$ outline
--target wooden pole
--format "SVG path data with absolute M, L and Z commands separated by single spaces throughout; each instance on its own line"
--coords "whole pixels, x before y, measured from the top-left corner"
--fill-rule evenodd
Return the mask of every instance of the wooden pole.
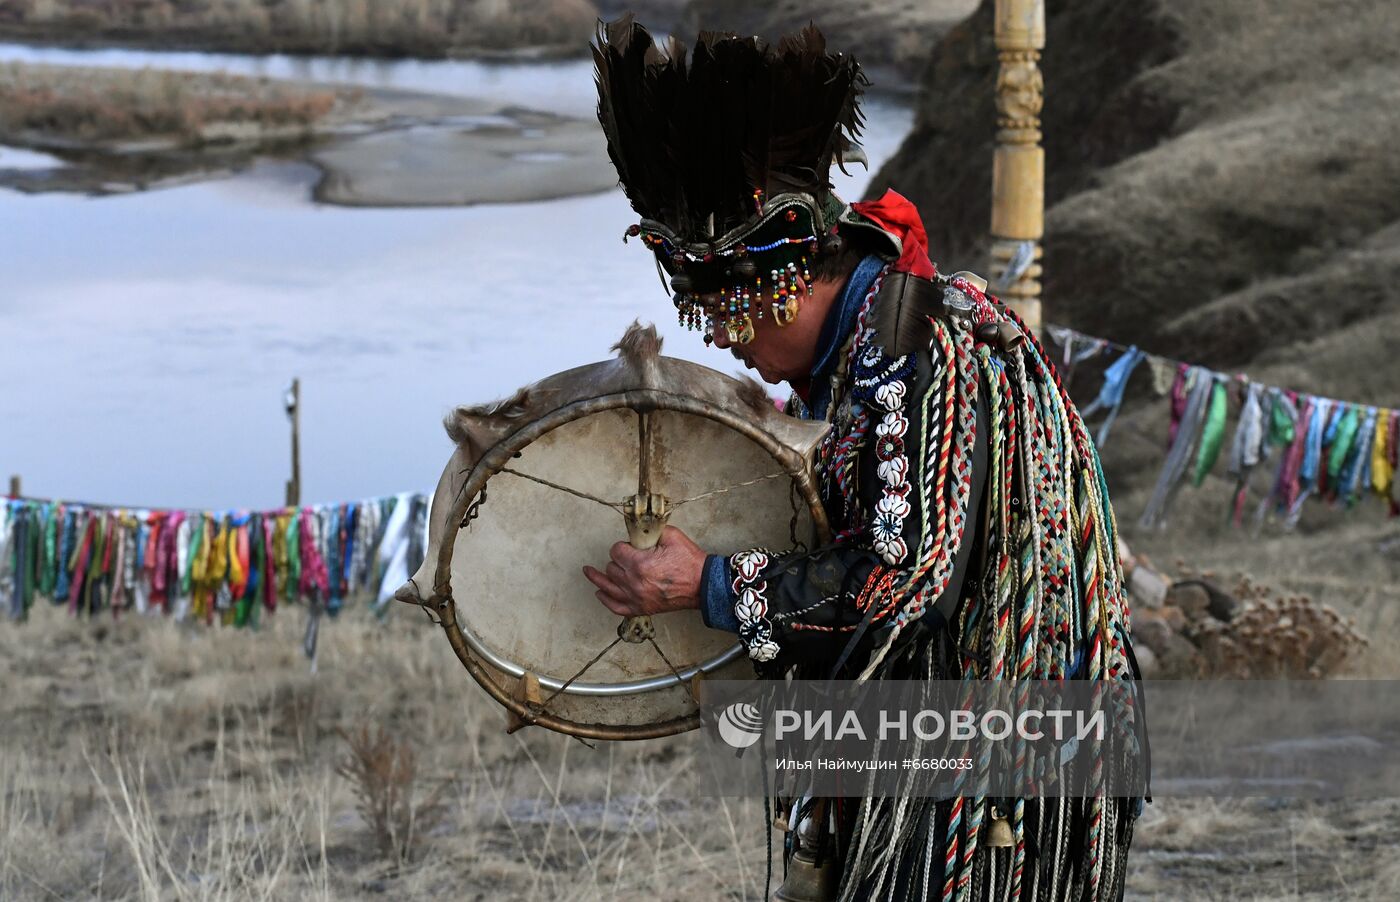
M 21 478 L 18 474 L 10 476 L 9 483 L 9 498 L 19 498 L 22 494 Z
M 286 483 L 286 507 L 299 507 L 301 498 L 299 429 L 300 423 L 300 387 L 299 378 L 293 378 L 285 397 L 285 408 L 289 419 L 291 432 L 291 477 Z M 307 605 L 307 623 L 303 641 L 303 651 L 309 662 L 310 674 L 316 674 L 318 667 L 317 654 L 320 622 L 324 601 L 314 587 Z
M 300 401 L 299 378 L 294 378 L 286 397 L 286 407 L 291 427 L 291 477 L 286 484 L 286 505 L 292 508 L 299 505 L 301 495 L 299 441 Z
M 995 0 L 995 39 L 1000 65 L 996 88 L 997 129 L 993 171 L 990 273 L 995 289 L 1037 334 L 1041 331 L 1041 264 L 1044 215 L 1044 152 L 1041 146 L 1040 114 L 1043 103 L 1043 79 L 1037 62 L 1045 43 L 1045 0 Z

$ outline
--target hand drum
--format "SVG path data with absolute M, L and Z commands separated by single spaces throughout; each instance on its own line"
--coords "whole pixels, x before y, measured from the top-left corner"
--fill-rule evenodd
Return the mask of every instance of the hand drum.
M 440 480 L 431 507 L 427 560 L 396 596 L 432 612 L 467 671 L 510 712 L 513 727 L 532 724 L 591 739 L 641 739 L 681 732 L 698 725 L 696 687 L 702 675 L 732 679 L 752 678 L 752 668 L 733 634 L 706 628 L 697 611 L 682 611 L 651 617 L 619 618 L 601 605 L 580 569 L 607 562 L 610 545 L 624 537 L 638 547 L 651 547 L 666 524 L 681 528 L 708 552 L 727 553 L 759 545 L 780 551 L 828 541 L 829 531 L 812 476 L 812 459 L 828 427 L 782 415 L 758 386 L 685 361 L 660 356 L 655 330 L 634 325 L 617 346 L 618 357 L 554 375 L 495 405 L 454 410 L 446 425 L 458 446 Z

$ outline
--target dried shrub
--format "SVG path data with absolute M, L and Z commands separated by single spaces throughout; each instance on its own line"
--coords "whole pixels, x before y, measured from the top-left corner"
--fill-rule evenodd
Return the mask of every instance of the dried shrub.
M 349 749 L 336 771 L 351 783 L 356 796 L 357 808 L 371 830 L 380 853 L 399 865 L 410 859 L 420 838 L 442 822 L 446 812 L 441 800 L 447 784 L 443 783 L 420 799 L 419 776 L 416 756 L 410 744 L 395 739 L 381 726 L 372 730 L 367 723 L 353 730 L 337 730 Z
M 1243 610 L 1229 623 L 1205 617 L 1187 626 L 1187 636 L 1201 649 L 1202 676 L 1245 679 L 1322 679 L 1339 673 L 1368 643 L 1351 621 L 1343 619 L 1334 609 L 1304 596 L 1275 597 L 1272 590 L 1243 577 L 1234 596 L 1247 601 Z
M 115 140 L 170 136 L 190 145 L 205 141 L 207 127 L 218 125 L 238 125 L 287 129 L 308 129 L 333 111 L 338 100 L 334 92 L 289 87 L 264 80 L 219 74 L 209 75 L 149 70 L 109 71 L 11 63 L 0 67 L 0 129 L 7 133 L 34 131 L 46 135 L 88 140 Z
M 326 715 L 325 706 L 314 682 L 309 685 L 293 685 L 279 688 L 272 701 L 272 709 L 275 716 L 272 732 L 274 736 L 286 738 L 291 741 L 299 755 L 305 757 L 310 754 L 321 734 L 318 724 Z

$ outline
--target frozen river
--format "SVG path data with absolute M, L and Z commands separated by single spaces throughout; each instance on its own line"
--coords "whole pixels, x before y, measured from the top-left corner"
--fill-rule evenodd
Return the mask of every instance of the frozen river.
M 444 209 L 355 209 L 318 205 L 308 198 L 317 172 L 301 164 L 265 162 L 233 178 L 119 197 L 27 196 L 0 189 L 0 333 L 6 345 L 0 356 L 0 473 L 21 473 L 27 495 L 153 506 L 264 507 L 279 504 L 288 468 L 287 426 L 280 399 L 292 375 L 302 378 L 303 502 L 337 501 L 433 486 L 451 450 L 439 422 L 452 405 L 491 399 L 552 372 L 600 358 L 633 319 L 654 320 L 667 338 L 667 352 L 732 371 L 734 362 L 674 325 L 673 310 L 644 249 L 619 239 L 634 215 L 620 192 L 546 202 Z M 462 94 L 588 117 L 594 101 L 591 68 L 587 62 L 497 65 L 458 61 L 358 61 L 114 50 L 72 51 L 0 45 L 0 61 L 203 69 Z M 867 102 L 868 151 L 874 170 L 893 153 L 912 123 L 909 108 L 876 96 Z M 0 166 L 47 166 L 44 156 L 3 149 Z M 859 170 L 837 184 L 844 197 L 859 197 L 869 176 Z

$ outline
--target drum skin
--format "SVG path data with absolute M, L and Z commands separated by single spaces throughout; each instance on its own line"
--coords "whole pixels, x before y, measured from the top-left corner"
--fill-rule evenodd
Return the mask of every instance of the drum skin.
M 827 427 L 790 418 L 777 411 L 760 386 L 688 362 L 660 356 L 655 330 L 634 325 L 618 345 L 619 357 L 552 376 L 495 405 L 458 409 L 448 418 L 448 432 L 458 445 L 436 489 L 430 510 L 428 559 L 398 596 L 436 612 L 466 669 L 521 721 L 593 738 L 646 738 L 696 726 L 693 672 L 703 666 L 709 678 L 745 679 L 754 672 L 732 633 L 705 628 L 698 611 L 680 611 L 653 617 L 654 641 L 617 641 L 620 619 L 603 606 L 582 573 L 583 565 L 605 566 L 613 543 L 629 539 L 622 506 L 641 494 L 665 496 L 669 525 L 682 529 L 706 551 L 725 554 L 760 545 L 776 551 L 827 540 L 827 528 L 811 475 L 811 461 Z M 523 690 L 522 672 L 542 685 L 533 699 Z

